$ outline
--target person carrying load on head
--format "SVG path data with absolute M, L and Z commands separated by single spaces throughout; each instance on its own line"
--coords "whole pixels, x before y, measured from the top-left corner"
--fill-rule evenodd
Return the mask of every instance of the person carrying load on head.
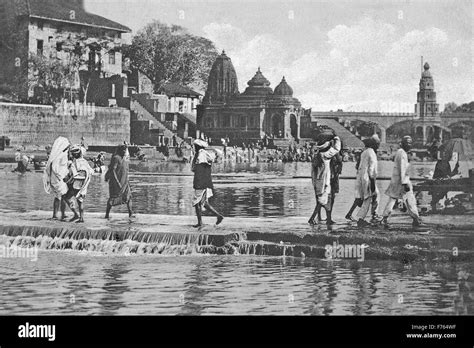
M 208 144 L 203 140 L 197 139 L 194 141 L 195 153 L 192 163 L 192 170 L 194 173 L 194 178 L 193 182 L 194 194 L 192 201 L 192 203 L 195 208 L 198 224 L 193 226 L 194 227 L 198 228 L 202 226 L 202 212 L 204 208 L 213 213 L 217 218 L 216 226 L 220 224 L 224 218 L 221 214 L 216 211 L 209 203 L 209 199 L 214 195 L 213 190 L 214 189 L 211 174 L 211 166 L 215 159 L 213 155 L 206 150 Z
M 339 153 L 341 149 L 341 139 L 333 133 L 320 133 L 316 139 L 317 143 L 315 147 L 316 152 L 313 157 L 312 166 L 312 182 L 317 202 L 313 213 L 308 222 L 310 224 L 315 224 L 314 219 L 319 212 L 321 207 L 325 208 L 327 217 L 326 224 L 331 225 L 335 223 L 332 219 L 332 212 L 331 177 L 331 159 Z M 330 145 L 332 141 L 334 141 L 334 145 Z

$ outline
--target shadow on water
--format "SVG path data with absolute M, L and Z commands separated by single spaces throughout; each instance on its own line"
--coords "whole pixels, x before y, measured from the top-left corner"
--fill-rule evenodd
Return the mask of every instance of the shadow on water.
M 127 305 L 123 297 L 126 292 L 130 291 L 129 283 L 124 277 L 131 271 L 129 263 L 121 262 L 117 262 L 103 267 L 104 282 L 102 289 L 104 292 L 102 297 L 98 303 L 101 309 L 100 315 L 115 315 L 118 311 L 122 309 Z

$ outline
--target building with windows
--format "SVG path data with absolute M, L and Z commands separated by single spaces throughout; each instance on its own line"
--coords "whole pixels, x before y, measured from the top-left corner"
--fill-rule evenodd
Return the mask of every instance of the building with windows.
M 0 81 L 15 88 L 20 99 L 24 100 L 36 97 L 40 99 L 41 90 L 32 81 L 35 73 L 31 66 L 33 56 L 69 63 L 72 56 L 71 52 L 80 52 L 86 63 L 78 69 L 77 76 L 62 87 L 62 93 L 72 99 L 86 96 L 87 100 L 101 106 L 120 105 L 119 99 L 127 96 L 127 84 L 122 73 L 122 54 L 120 50 L 123 34 L 130 32 L 130 28 L 105 18 L 85 11 L 83 0 L 0 0 L 0 7 Z
M 286 141 L 306 136 L 301 134 L 301 126 L 305 119 L 310 120 L 309 116 L 305 118 L 305 112 L 298 99 L 293 96 L 293 91 L 284 77 L 278 86 L 274 90 L 270 87 L 270 83 L 259 68 L 253 78 L 248 82 L 248 86 L 243 93 L 239 93 L 237 76 L 230 58 L 223 51 L 213 65 L 209 78 L 207 91 L 202 103 L 197 109 L 197 126 L 199 132 L 219 144 L 221 138 L 229 138 L 232 143 L 238 145 L 242 143 L 256 142 L 265 136 Z
M 157 93 L 137 93 L 131 95 L 131 105 L 132 119 L 131 128 L 132 132 L 131 137 L 133 142 L 137 144 L 146 144 L 160 146 L 176 146 L 191 137 L 196 137 L 196 120 L 197 108 L 201 101 L 201 95 L 197 92 L 185 86 L 175 83 L 166 83 L 157 90 Z M 143 92 L 141 78 L 133 79 L 133 86 L 131 86 L 132 91 L 140 90 Z M 146 82 L 143 86 L 150 86 Z

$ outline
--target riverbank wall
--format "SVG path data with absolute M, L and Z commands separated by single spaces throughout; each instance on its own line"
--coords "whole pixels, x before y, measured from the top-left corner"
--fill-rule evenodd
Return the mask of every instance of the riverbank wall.
M 51 145 L 57 137 L 62 136 L 67 138 L 73 143 L 80 143 L 83 136 L 87 145 L 100 146 L 115 146 L 125 141 L 130 142 L 130 111 L 125 108 L 88 106 L 84 108 L 79 107 L 65 112 L 64 108 L 40 105 L 5 103 L 0 103 L 0 136 L 5 136 L 9 138 L 11 147 L 24 146 L 28 149 L 44 148 L 47 144 Z

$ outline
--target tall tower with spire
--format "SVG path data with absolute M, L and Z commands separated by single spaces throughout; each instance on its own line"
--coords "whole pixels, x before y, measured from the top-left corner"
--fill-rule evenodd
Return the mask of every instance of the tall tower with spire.
M 203 100 L 203 104 L 220 104 L 225 103 L 232 97 L 239 94 L 237 76 L 231 60 L 223 50 L 222 55 L 218 56 L 211 69 L 208 81 L 207 91 Z
M 430 67 L 427 61 L 424 65 L 424 70 L 421 75 L 421 78 L 419 86 L 419 91 L 417 94 L 417 103 L 415 107 L 415 113 L 419 119 L 434 118 L 439 114 L 439 104 L 436 103 L 436 93 L 434 90 L 434 85 L 433 78 L 430 71 Z

